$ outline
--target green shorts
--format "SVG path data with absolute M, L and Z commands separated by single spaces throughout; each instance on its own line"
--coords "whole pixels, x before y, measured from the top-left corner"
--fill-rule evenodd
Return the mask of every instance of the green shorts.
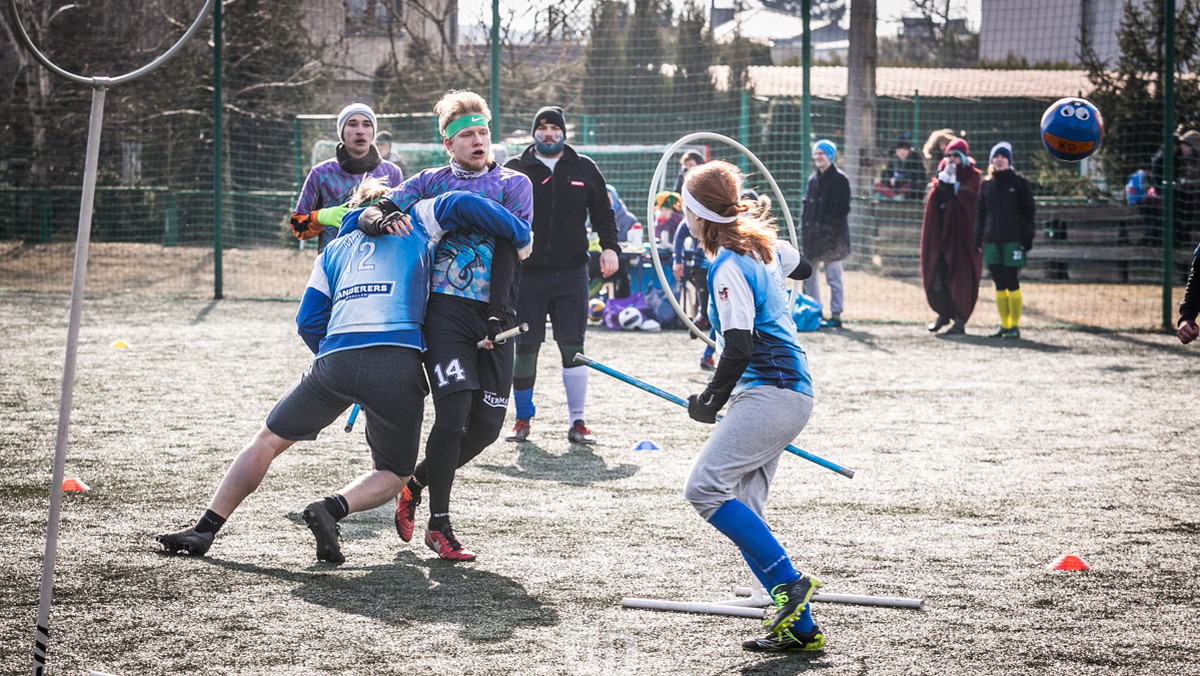
M 1026 264 L 1024 252 L 1020 243 L 1012 242 L 1008 243 L 984 243 L 983 264 L 989 266 L 1000 265 L 1010 267 L 1022 267 Z

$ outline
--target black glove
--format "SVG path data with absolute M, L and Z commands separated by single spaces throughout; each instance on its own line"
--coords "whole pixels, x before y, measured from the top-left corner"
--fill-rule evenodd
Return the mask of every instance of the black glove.
M 688 412 L 690 417 L 694 420 L 702 423 L 713 424 L 716 422 L 716 415 L 722 406 L 723 402 L 718 403 L 716 395 L 707 389 L 703 393 L 690 395 L 688 398 Z
M 495 317 L 489 317 L 486 321 L 486 339 L 497 345 L 505 344 L 506 340 L 497 341 L 496 336 L 503 330 L 503 326 L 501 320 Z

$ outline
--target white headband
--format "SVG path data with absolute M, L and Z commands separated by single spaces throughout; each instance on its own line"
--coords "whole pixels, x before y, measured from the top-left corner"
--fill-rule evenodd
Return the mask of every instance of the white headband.
M 699 217 L 709 222 L 722 223 L 730 223 L 736 221 L 738 217 L 737 215 L 728 217 L 719 215 L 702 205 L 688 190 L 686 186 L 682 188 L 681 195 L 685 207 Z

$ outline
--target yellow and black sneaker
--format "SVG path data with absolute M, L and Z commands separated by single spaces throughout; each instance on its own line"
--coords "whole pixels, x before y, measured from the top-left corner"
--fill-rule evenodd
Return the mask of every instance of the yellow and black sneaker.
M 771 620 L 765 620 L 763 625 L 768 627 L 770 632 L 774 634 L 780 634 L 789 628 L 793 623 L 804 611 L 812 596 L 822 584 L 821 580 L 809 575 L 803 575 L 793 582 L 777 585 L 770 591 L 777 610 L 775 617 Z
M 804 633 L 800 632 L 793 627 L 788 629 L 779 634 L 771 634 L 762 638 L 744 641 L 742 645 L 743 650 L 754 652 L 813 651 L 823 650 L 825 641 L 823 633 L 819 626 L 814 625 L 812 632 Z

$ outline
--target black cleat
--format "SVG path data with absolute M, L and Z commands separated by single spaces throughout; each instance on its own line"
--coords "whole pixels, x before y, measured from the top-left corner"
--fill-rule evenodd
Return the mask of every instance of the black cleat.
M 340 563 L 345 560 L 340 550 L 339 540 L 340 530 L 336 522 L 321 499 L 309 504 L 302 513 L 302 518 L 316 538 L 316 555 L 318 560 Z
M 194 556 L 203 556 L 214 541 L 215 533 L 199 533 L 193 528 L 171 533 L 158 534 L 155 539 L 169 552 L 173 554 L 181 552 Z
M 825 642 L 822 630 L 817 625 L 808 633 L 802 633 L 792 627 L 779 634 L 770 634 L 766 637 L 742 642 L 743 650 L 754 652 L 812 651 L 822 651 Z
M 763 622 L 772 634 L 782 635 L 804 611 L 812 596 L 823 583 L 811 575 L 802 575 L 798 579 L 792 582 L 775 586 L 771 591 L 777 610 L 774 619 Z

